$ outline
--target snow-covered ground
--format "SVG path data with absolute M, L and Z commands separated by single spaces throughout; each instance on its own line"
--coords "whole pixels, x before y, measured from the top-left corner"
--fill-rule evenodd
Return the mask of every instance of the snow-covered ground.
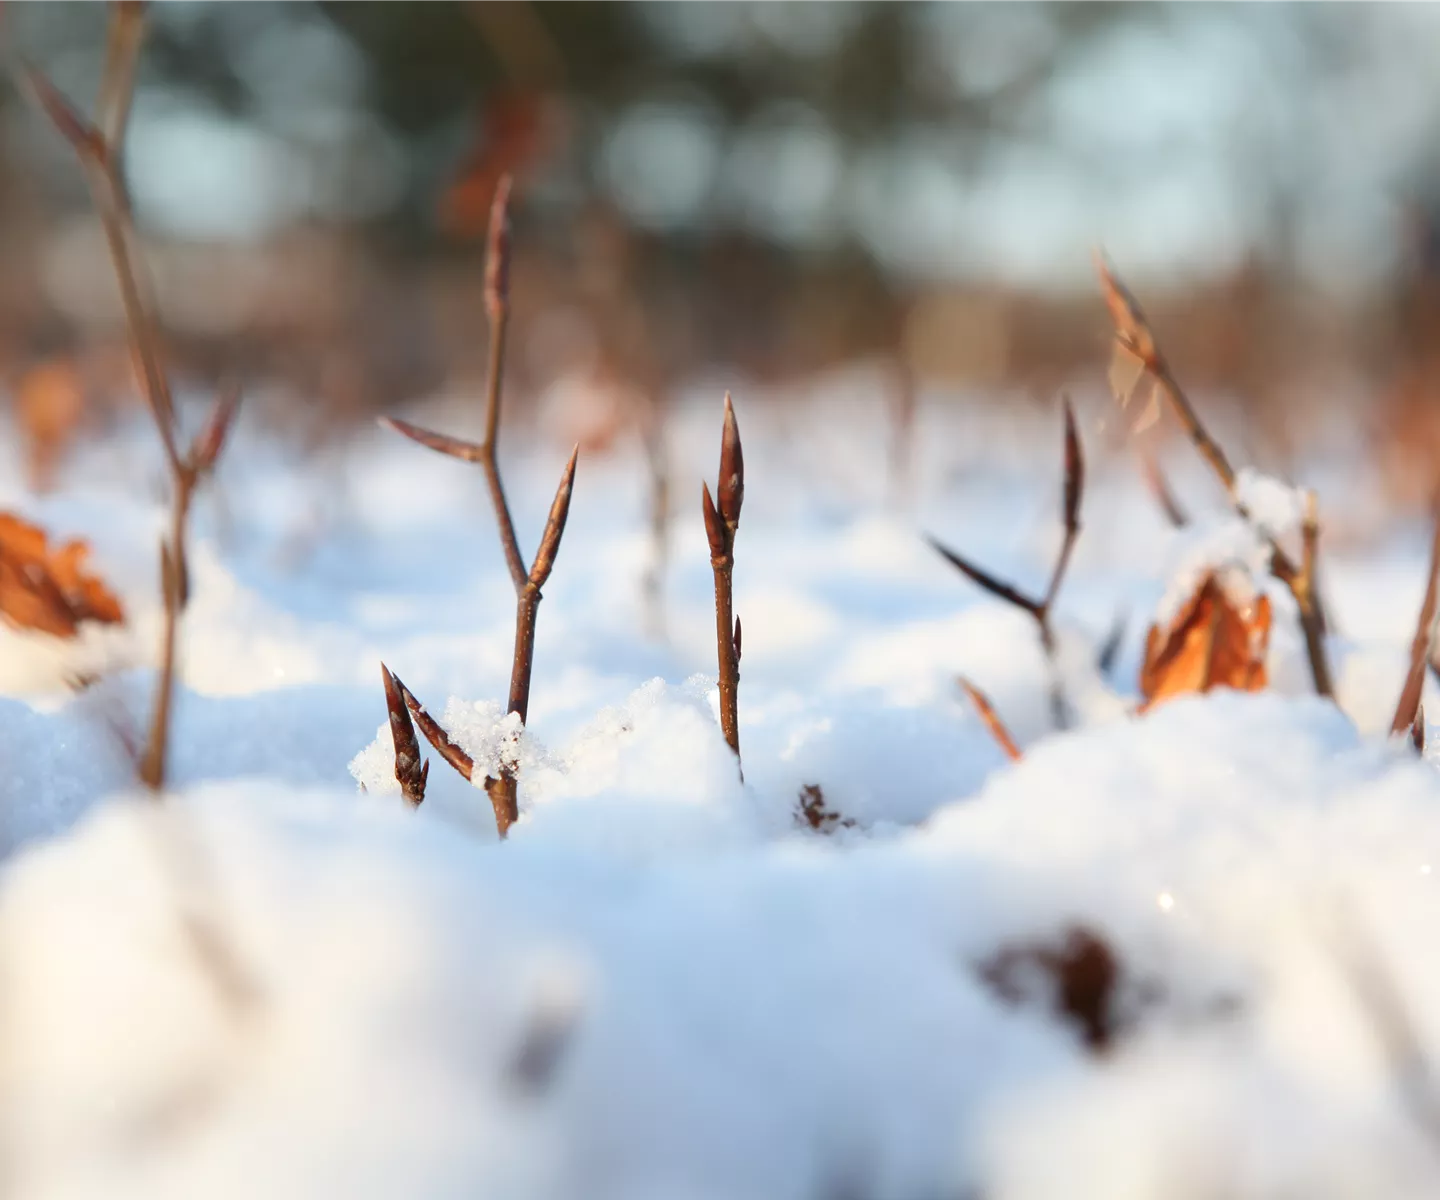
M 640 589 L 649 554 L 643 462 L 636 446 L 581 460 L 565 541 L 541 606 L 518 826 L 499 844 L 486 797 L 433 757 L 426 805 L 409 812 L 394 781 L 379 668 L 383 659 L 469 749 L 484 752 L 507 689 L 514 601 L 478 473 L 370 428 L 303 460 L 241 421 L 197 521 L 170 799 L 157 807 L 129 792 L 125 738 L 144 718 L 157 627 L 158 456 L 144 425 L 79 455 L 49 498 L 0 482 L 0 502 L 60 536 L 87 536 L 132 620 L 69 645 L 9 630 L 0 635 L 0 1194 L 19 1197 L 543 1197 L 656 1200 L 1422 1197 L 1440 1188 L 1440 1140 L 1397 1036 L 1440 1044 L 1440 774 L 1386 739 L 1424 583 L 1428 529 L 1386 514 L 1380 486 L 1346 448 L 1312 468 L 1327 532 L 1322 565 L 1341 709 L 1314 698 L 1289 597 L 1274 589 L 1269 692 L 1184 698 L 1132 718 L 1145 631 L 1201 561 L 1250 553 L 1209 478 L 1177 447 L 1170 471 L 1196 522 L 1174 532 L 1146 491 L 1100 397 L 1078 398 L 1089 468 L 1082 534 L 1055 615 L 1075 729 L 1052 731 L 1048 671 L 1032 621 L 966 582 L 924 543 L 927 532 L 1037 594 L 1060 542 L 1059 409 L 922 406 L 912 501 L 888 497 L 883 409 L 861 374 L 776 406 L 734 387 L 748 467 L 735 582 L 744 635 L 740 704 L 743 784 L 717 724 L 711 581 L 698 495 L 718 456 L 722 388 L 696 390 L 671 422 L 676 509 L 662 633 L 651 627 Z M 997 955 L 1064 946 L 1077 929 L 1103 941 L 1118 965 L 1101 1052 L 1046 998 L 1043 974 L 1017 1003 L 993 978 Z M 541 414 L 508 424 L 501 455 L 523 551 L 532 552 L 567 450 Z M 961 672 L 986 691 L 1027 752 L 1009 764 L 955 685 Z M 474 398 L 405 414 L 464 434 L 478 427 Z M 807 784 L 847 823 L 818 835 L 795 817 Z M 1268 518 L 1284 519 L 1290 495 L 1261 480 L 1249 485 Z M 1094 656 L 1119 615 L 1127 632 L 1108 676 Z M 23 479 L 7 436 L 0 481 Z M 76 694 L 63 681 L 78 672 L 102 677 Z

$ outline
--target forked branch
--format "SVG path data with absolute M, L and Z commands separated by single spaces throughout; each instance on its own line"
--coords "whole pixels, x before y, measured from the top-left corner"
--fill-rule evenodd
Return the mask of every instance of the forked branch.
M 1238 491 L 1236 473 L 1222 449 L 1205 427 L 1193 405 L 1176 380 L 1139 305 L 1097 252 L 1096 265 L 1102 292 L 1114 326 L 1114 350 L 1110 374 L 1111 386 L 1122 409 L 1129 405 L 1143 385 L 1149 383 L 1152 404 L 1162 399 L 1168 404 L 1192 444 L 1217 476 L 1238 515 L 1249 521 L 1250 513 Z M 1290 590 L 1296 602 L 1317 694 L 1333 698 L 1333 687 L 1324 640 L 1326 620 L 1313 583 L 1313 545 L 1310 549 L 1312 569 L 1307 573 L 1267 534 L 1272 574 Z
M 984 590 L 1028 613 L 1036 621 L 1042 647 L 1052 670 L 1051 706 L 1056 726 L 1063 728 L 1069 723 L 1068 709 L 1059 676 L 1058 652 L 1050 617 L 1080 531 L 1080 512 L 1084 488 L 1084 459 L 1071 403 L 1067 397 L 1063 402 L 1064 428 L 1063 505 L 1064 538 L 1044 594 L 1037 600 L 979 567 L 932 537 L 928 537 L 929 544 L 951 564 Z
M 158 321 L 152 293 L 135 250 L 136 238 L 128 193 L 122 177 L 121 152 L 133 96 L 135 69 L 143 33 L 143 12 L 139 3 L 121 2 L 113 5 L 96 124 L 82 116 L 42 73 L 26 66 L 22 76 L 27 91 L 71 146 L 83 168 L 108 247 L 121 298 L 136 375 L 157 430 L 171 478 L 171 510 L 169 528 L 160 545 L 161 583 L 164 613 L 159 673 L 146 744 L 137 768 L 142 782 L 157 795 L 164 787 L 177 655 L 178 624 L 189 595 L 187 540 L 189 514 L 196 489 L 213 472 L 239 401 L 238 389 L 223 387 L 204 427 L 185 450 L 181 450 L 172 391 L 164 366 Z
M 739 618 L 733 612 L 734 543 L 743 502 L 744 488 L 743 450 L 731 398 L 728 392 L 725 397 L 724 420 L 716 499 L 712 497 L 708 483 L 702 483 L 702 507 L 714 578 L 720 719 L 726 742 L 739 757 L 738 708 L 739 665 L 741 654 L 741 631 Z
M 578 457 L 578 446 L 573 450 L 561 478 L 535 558 L 526 570 L 499 471 L 497 452 L 505 348 L 509 314 L 510 235 L 509 218 L 510 178 L 506 175 L 499 185 L 492 205 L 487 248 L 485 283 L 485 305 L 490 334 L 483 441 L 475 443 L 425 429 L 395 418 L 381 418 L 381 424 L 430 449 L 481 466 L 487 482 L 502 548 L 518 600 L 508 710 L 518 715 L 522 726 L 526 723 L 532 675 L 536 621 L 542 589 L 553 569 L 568 515 Z M 513 769 L 501 766 L 498 778 L 486 776 L 485 787 L 495 812 L 497 830 L 502 838 L 518 817 L 517 781 Z M 439 754 L 469 780 L 474 766 L 406 691 L 409 710 Z

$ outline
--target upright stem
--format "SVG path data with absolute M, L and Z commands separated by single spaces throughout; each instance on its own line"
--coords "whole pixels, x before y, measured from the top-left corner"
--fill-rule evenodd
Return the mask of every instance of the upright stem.
M 734 545 L 744 497 L 744 465 L 743 450 L 731 397 L 726 394 L 717 493 L 712 497 L 708 484 L 702 485 L 702 509 L 714 576 L 719 700 L 722 731 L 729 746 L 739 759 L 738 704 L 739 663 L 741 652 L 739 623 L 733 612 L 733 589 Z
M 539 588 L 527 581 L 520 593 L 517 602 L 513 662 L 508 705 L 509 711 L 518 714 L 523 725 L 528 719 L 528 704 L 533 664 L 533 653 L 537 612 L 541 594 Z
M 183 472 L 181 482 L 177 483 L 168 538 L 162 545 L 162 597 L 164 609 L 160 671 L 155 691 L 147 741 L 139 770 L 140 781 L 156 794 L 163 789 L 166 774 L 169 732 L 173 702 L 179 621 L 188 588 L 188 567 L 185 551 L 185 532 L 192 492 Z
M 733 555 L 727 555 L 711 560 L 714 575 L 720 718 L 723 734 L 732 751 L 739 757 L 738 706 L 739 658 L 734 645 L 733 581 Z

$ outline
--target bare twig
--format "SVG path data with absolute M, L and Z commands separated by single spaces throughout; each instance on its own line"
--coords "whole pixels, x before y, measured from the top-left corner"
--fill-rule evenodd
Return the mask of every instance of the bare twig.
M 1142 383 L 1149 382 L 1153 393 L 1166 400 L 1193 446 L 1216 474 L 1237 513 L 1247 521 L 1250 515 L 1237 489 L 1237 476 L 1224 452 L 1204 426 L 1188 397 L 1175 379 L 1150 326 L 1133 295 L 1123 286 L 1097 251 L 1095 258 L 1103 295 L 1115 327 L 1115 343 L 1111 374 L 1112 384 L 1121 407 L 1127 406 Z M 1311 582 L 1276 541 L 1268 536 L 1272 574 L 1289 588 L 1297 603 L 1316 693 L 1333 699 L 1333 687 L 1324 640 L 1326 620 Z
M 967 679 L 962 676 L 957 678 L 958 684 L 966 693 L 990 733 L 1001 749 L 1011 761 L 1019 761 L 1023 756 L 1017 744 L 987 696 Z
M 468 781 L 472 779 L 474 766 L 472 758 L 449 738 L 445 732 L 403 682 L 392 675 L 399 693 L 415 722 L 437 753 L 464 778 Z
M 1043 597 L 1035 599 L 985 571 L 931 537 L 926 537 L 929 544 L 950 563 L 983 589 L 1026 612 L 1036 621 L 1042 646 L 1052 671 L 1051 699 L 1052 715 L 1057 726 L 1063 728 L 1069 724 L 1068 708 L 1059 675 L 1057 648 L 1050 616 L 1062 583 L 1081 527 L 1079 517 L 1084 488 L 1084 460 L 1071 402 L 1065 397 L 1063 404 L 1065 426 L 1063 496 L 1062 516 L 1064 525 L 1064 538 Z
M 714 577 L 720 718 L 725 740 L 739 758 L 738 710 L 738 690 L 741 641 L 739 619 L 733 613 L 734 542 L 743 502 L 744 488 L 743 452 L 731 398 L 728 392 L 725 397 L 724 420 L 717 492 L 718 505 L 707 484 L 702 484 L 702 508 L 709 546 Z
M 1102 675 L 1108 676 L 1113 668 L 1121 648 L 1128 621 L 1128 614 L 1122 610 L 1116 617 L 1096 657 L 1097 666 Z
M 178 623 L 189 596 L 187 541 L 188 517 L 196 489 L 213 471 L 239 399 L 238 390 L 223 388 L 205 428 L 183 455 L 179 447 L 172 390 L 162 360 L 160 332 L 150 289 L 134 247 L 136 239 L 128 195 L 121 176 L 120 153 L 133 96 L 135 65 L 143 34 L 142 6 L 123 2 L 114 6 L 99 106 L 99 126 L 85 119 L 41 72 L 26 67 L 22 78 L 31 96 L 73 148 L 84 170 L 110 252 L 126 319 L 132 355 L 145 398 L 160 437 L 172 480 L 170 526 L 160 546 L 161 580 L 164 609 L 160 668 L 146 745 L 138 767 L 141 781 L 157 795 L 164 787 L 177 654 Z
M 491 210 L 485 278 L 485 304 L 490 333 L 483 440 L 478 444 L 430 431 L 393 418 L 382 418 L 381 424 L 435 451 L 480 465 L 487 481 L 502 548 L 518 600 L 508 710 L 518 715 L 522 725 L 527 721 L 537 612 L 542 589 L 552 571 L 568 515 L 578 457 L 578 446 L 573 450 L 559 484 L 535 558 L 527 571 L 518 543 L 498 467 L 497 451 L 506 336 L 509 316 L 510 234 L 509 221 L 510 176 L 501 179 Z M 498 832 L 503 838 L 518 816 L 518 784 L 512 769 L 502 765 L 498 778 L 486 776 L 485 786 L 495 812 Z M 439 753 L 468 780 L 474 765 L 444 734 L 407 692 L 407 702 L 422 731 Z
M 1430 658 L 1435 634 L 1437 611 L 1440 606 L 1440 496 L 1437 496 L 1435 526 L 1431 547 L 1426 588 L 1411 647 L 1409 667 L 1392 723 L 1391 735 L 1399 735 L 1413 729 L 1420 710 L 1426 667 Z
M 1153 452 L 1147 449 L 1141 451 L 1140 456 L 1143 476 L 1147 486 L 1172 527 L 1183 528 L 1189 524 L 1189 517 L 1179 503 L 1168 483 Z
M 381 667 L 395 757 L 395 774 L 405 799 L 414 808 L 424 802 L 429 763 L 423 760 L 402 685 L 382 662 Z

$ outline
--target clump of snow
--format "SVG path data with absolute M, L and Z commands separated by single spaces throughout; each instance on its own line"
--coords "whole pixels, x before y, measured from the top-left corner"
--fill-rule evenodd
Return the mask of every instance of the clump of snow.
M 1295 534 L 1301 529 L 1305 518 L 1306 501 L 1304 492 L 1250 467 L 1243 467 L 1236 472 L 1234 493 L 1237 503 L 1245 509 L 1249 518 L 1262 533 L 1275 540 L 1280 540 Z
M 1234 606 L 1244 609 L 1255 602 L 1262 590 L 1269 592 L 1268 566 L 1271 551 L 1268 543 L 1251 522 L 1232 515 L 1201 522 L 1180 532 L 1164 565 L 1163 578 L 1168 582 L 1151 619 L 1162 628 L 1168 627 L 1199 588 L 1205 577 L 1213 574 Z
M 362 791 L 379 795 L 400 794 L 401 790 L 395 771 L 395 756 L 393 734 L 388 720 L 378 727 L 374 740 L 365 746 L 348 764 L 348 770 Z
M 470 756 L 474 765 L 472 783 L 483 788 L 485 777 L 497 777 L 504 771 L 526 774 L 549 763 L 548 751 L 524 728 L 517 713 L 507 712 L 504 706 L 493 701 L 466 702 L 452 697 L 447 703 L 440 723 L 453 741 Z

